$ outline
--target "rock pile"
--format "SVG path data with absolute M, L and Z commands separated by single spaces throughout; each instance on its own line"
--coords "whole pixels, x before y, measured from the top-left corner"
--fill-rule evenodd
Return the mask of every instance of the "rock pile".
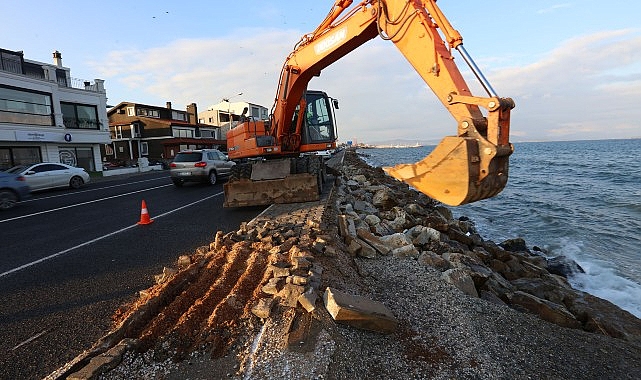
M 441 271 L 443 280 L 452 284 L 468 295 L 537 315 L 542 319 L 562 326 L 634 341 L 641 341 L 641 320 L 607 301 L 575 289 L 568 283 L 567 276 L 582 269 L 574 262 L 564 257 L 547 257 L 545 252 L 539 248 L 528 249 L 524 240 L 516 238 L 497 244 L 480 236 L 471 220 L 464 217 L 454 219 L 449 209 L 387 177 L 381 169 L 371 168 L 353 155 L 347 155 L 343 167 L 343 176 L 338 190 L 339 228 L 348 250 L 352 255 L 372 259 L 385 255 L 391 255 L 400 259 L 415 260 L 417 265 L 429 265 Z

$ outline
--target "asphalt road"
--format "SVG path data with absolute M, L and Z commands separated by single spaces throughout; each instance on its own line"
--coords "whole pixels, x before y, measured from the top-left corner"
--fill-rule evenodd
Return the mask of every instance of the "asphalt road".
M 264 208 L 223 209 L 222 183 L 213 186 L 189 184 L 177 189 L 172 185 L 167 172 L 162 171 L 121 178 L 95 181 L 78 190 L 62 189 L 35 194 L 33 198 L 13 209 L 0 213 L 0 379 L 36 379 L 44 377 L 88 348 L 111 328 L 111 316 L 120 305 L 136 298 L 137 291 L 153 285 L 153 276 L 162 272 L 164 266 L 172 267 L 180 254 L 193 252 L 197 247 L 210 244 L 217 231 L 229 232 L 238 228 L 239 224 L 258 215 Z M 153 223 L 139 226 L 142 199 L 146 204 Z

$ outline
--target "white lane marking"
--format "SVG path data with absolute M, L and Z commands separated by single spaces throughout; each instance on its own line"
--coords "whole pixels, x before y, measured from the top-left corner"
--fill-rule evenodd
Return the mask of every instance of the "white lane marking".
M 134 191 L 126 193 L 111 196 L 94 200 L 79 203 L 70 205 L 48 210 L 38 212 L 1 220 L 0 219 L 0 223 L 16 220 L 39 215 L 53 212 L 71 208 L 85 205 L 98 202 L 129 195 L 146 191 L 160 188 L 170 186 L 173 184 L 166 184 Z
M 22 342 L 11 349 L 13 351 L 14 351 L 22 346 L 27 344 L 38 338 L 48 332 L 49 331 L 48 329 L 41 332 Z
M 9 270 L 0 274 L 0 278 L 27 268 L 32 266 L 49 260 L 58 257 L 76 249 L 89 245 L 93 243 L 128 230 L 137 226 L 139 224 L 134 224 L 93 239 L 72 247 L 34 261 Z M 223 194 L 223 191 L 204 198 L 163 213 L 155 217 L 154 219 L 160 218 L 194 205 L 204 201 Z
M 31 198 L 21 202 L 22 203 L 28 203 L 37 201 L 74 195 L 84 193 L 97 191 L 101 190 L 125 186 L 152 181 L 163 180 L 168 179 L 168 177 L 160 177 L 156 178 L 138 181 L 130 182 L 123 184 L 113 185 L 97 188 L 93 188 L 82 190 L 77 190 L 72 192 L 68 192 L 61 194 L 47 196 L 35 198 Z

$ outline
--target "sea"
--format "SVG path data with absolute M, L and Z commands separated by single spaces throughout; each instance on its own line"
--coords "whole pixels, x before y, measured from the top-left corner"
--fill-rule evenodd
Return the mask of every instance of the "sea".
M 641 319 L 641 139 L 619 140 L 604 140 L 514 143 L 514 152 L 510 158 L 509 179 L 506 188 L 495 197 L 451 208 L 455 217 L 467 216 L 472 220 L 481 236 L 498 244 L 504 240 L 518 237 L 523 238 L 530 249 L 534 246 L 542 247 L 550 258 L 561 255 L 574 259 L 586 273 L 573 275 L 569 280 L 573 287 L 609 301 Z M 391 166 L 401 163 L 417 162 L 430 153 L 434 146 L 417 147 L 357 149 L 357 151 L 368 164 L 377 167 Z

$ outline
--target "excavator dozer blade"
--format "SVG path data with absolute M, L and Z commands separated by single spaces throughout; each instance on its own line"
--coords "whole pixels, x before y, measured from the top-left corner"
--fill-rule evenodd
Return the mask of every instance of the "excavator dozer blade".
M 422 160 L 413 164 L 401 164 L 394 167 L 382 168 L 391 176 L 406 183 L 430 197 L 450 206 L 456 206 L 492 197 L 500 193 L 507 183 L 508 175 L 508 158 L 511 153 L 511 146 L 498 154 L 495 146 L 487 142 L 485 147 L 479 148 L 480 141 L 475 138 L 453 136 L 449 136 L 444 138 L 432 152 Z
M 224 207 L 240 207 L 264 205 L 268 205 L 276 203 L 290 203 L 316 201 L 320 199 L 317 176 L 305 173 L 288 175 L 284 178 L 267 180 L 254 181 L 250 179 L 243 179 L 231 181 L 224 184 Z

